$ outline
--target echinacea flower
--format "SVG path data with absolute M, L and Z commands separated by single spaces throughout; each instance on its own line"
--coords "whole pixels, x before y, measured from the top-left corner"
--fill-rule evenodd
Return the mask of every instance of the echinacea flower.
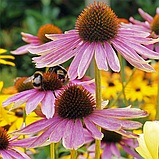
M 1 55 L 2 54 L 8 51 L 4 49 L 2 49 L 0 48 L 0 64 L 11 65 L 11 66 L 15 66 L 16 65 L 12 62 L 4 60 L 5 59 L 13 59 L 14 61 L 15 57 L 11 55 Z
M 15 139 L 16 141 L 17 137 L 12 137 L 12 138 L 8 135 L 6 130 L 4 128 L 0 127 L 0 157 L 2 157 L 2 159 L 31 159 L 28 155 L 16 148 L 15 149 L 14 141 Z
M 151 37 L 157 39 L 155 38 L 159 38 L 159 6 L 156 10 L 156 15 L 153 17 L 147 13 L 145 12 L 140 8 L 138 10 L 141 16 L 144 18 L 145 22 L 141 22 L 137 20 L 136 20 L 132 17 L 129 18 L 130 21 L 137 26 L 142 26 L 142 30 L 145 31 L 149 32 L 151 33 Z M 155 47 L 155 51 L 158 52 L 159 52 L 159 42 L 154 44 L 157 45 Z M 155 46 L 151 44 L 150 46 L 149 44 L 149 48 L 152 49 L 153 49 L 153 46 Z
M 104 3 L 94 2 L 95 3 L 86 8 L 84 10 L 79 16 L 76 22 L 75 30 L 71 30 L 66 32 L 66 34 L 46 34 L 46 38 L 47 37 L 54 41 L 49 42 L 40 46 L 32 47 L 27 50 L 33 54 L 37 54 L 42 56 L 38 57 L 33 58 L 37 68 L 46 67 L 51 67 L 64 62 L 71 58 L 71 57 L 75 56 L 70 66 L 68 71 L 68 75 L 71 80 L 77 77 L 82 78 L 86 71 L 93 57 L 94 56 L 99 69 L 108 70 L 108 64 L 113 71 L 118 72 L 120 71 L 120 65 L 119 60 L 116 54 L 116 50 L 131 64 L 136 67 L 142 70 L 150 72 L 155 70 L 142 57 L 137 54 L 139 54 L 146 57 L 159 59 L 159 54 L 147 48 L 140 44 L 147 44 L 154 43 L 153 38 L 145 38 L 150 34 L 144 31 L 131 29 L 132 28 L 122 27 L 127 24 L 120 25 L 117 17 L 113 11 Z
M 138 137 L 139 147 L 136 148 L 136 151 L 142 156 L 146 159 L 158 159 L 159 157 L 159 153 L 158 155 L 159 151 L 159 122 L 157 121 L 147 121 L 144 125 L 143 130 L 143 134 L 140 134 L 140 135 L 139 139 Z
M 47 34 L 62 34 L 62 31 L 57 27 L 51 24 L 47 24 L 43 26 L 39 29 L 37 36 L 32 35 L 27 33 L 22 32 L 21 31 L 22 37 L 23 35 L 22 40 L 28 43 L 31 43 L 20 47 L 14 51 L 11 51 L 12 54 L 19 55 L 27 53 L 28 51 L 27 49 L 30 47 L 34 46 L 38 46 L 45 43 L 50 41 L 50 39 L 49 39 L 44 35 Z
M 47 118 L 51 118 L 54 114 L 55 110 L 54 110 L 55 95 L 56 95 L 58 94 L 58 90 L 61 89 L 63 84 L 61 80 L 56 77 L 58 76 L 54 73 L 50 76 L 51 73 L 44 73 L 43 76 L 44 78 L 42 82 L 43 87 L 40 89 L 31 89 L 24 91 L 10 97 L 2 103 L 3 106 L 7 106 L 12 103 L 14 103 L 10 110 L 17 108 L 24 103 L 26 103 L 25 110 L 26 108 L 26 113 L 27 115 L 31 113 L 37 106 L 41 101 L 41 108 L 44 115 L 46 115 Z M 23 89 L 25 86 L 25 85 L 22 80 L 19 90 L 21 87 L 22 91 Z M 28 87 L 30 88 L 30 86 Z M 55 94 L 54 96 L 54 92 Z
M 75 150 L 84 144 L 85 140 L 84 138 L 83 125 L 84 123 L 86 128 L 93 138 L 101 140 L 103 135 L 95 125 L 97 125 L 107 130 L 114 131 L 129 137 L 137 137 L 137 135 L 130 132 L 125 131 L 124 129 L 134 129 L 138 128 L 142 126 L 142 124 L 136 121 L 124 120 L 122 119 L 130 119 L 135 118 L 144 117 L 148 115 L 146 111 L 143 111 L 138 109 L 127 107 L 128 108 L 110 109 L 106 109 L 100 110 L 95 109 L 95 100 L 93 95 L 81 86 L 71 84 L 59 92 L 55 101 L 55 115 L 49 119 L 45 118 L 35 122 L 21 129 L 14 132 L 15 135 L 24 134 L 34 134 L 45 130 L 41 135 L 33 137 L 28 140 L 26 138 L 27 147 L 30 148 L 35 147 L 45 142 L 49 138 L 50 142 L 58 142 L 62 139 L 63 146 L 68 149 L 75 149 Z
M 103 132 L 104 136 L 102 139 L 101 144 L 101 149 L 103 149 L 103 151 L 101 155 L 101 159 L 111 159 L 113 155 L 119 158 L 121 157 L 119 148 L 118 147 L 119 145 L 130 155 L 136 158 L 137 159 L 141 159 L 141 157 L 133 150 L 131 148 L 135 149 L 135 148 L 139 146 L 139 145 L 136 139 L 134 141 L 132 138 L 128 138 L 121 135 L 115 132 L 102 129 L 102 134 Z M 85 144 L 91 143 L 94 139 L 85 128 L 84 132 L 85 138 Z M 95 143 L 94 143 L 87 148 L 87 152 L 91 153 L 91 156 L 95 155 Z

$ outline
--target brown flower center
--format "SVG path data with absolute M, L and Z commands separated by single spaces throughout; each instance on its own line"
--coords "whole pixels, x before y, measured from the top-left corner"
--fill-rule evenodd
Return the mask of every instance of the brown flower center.
M 156 14 L 151 24 L 151 28 L 152 32 L 155 32 L 155 34 L 159 35 L 159 14 Z
M 100 42 L 107 41 L 116 37 L 118 30 L 119 26 L 119 22 L 117 17 L 113 11 L 109 8 L 110 7 L 105 5 L 107 4 L 97 2 L 97 5 L 95 1 L 93 5 L 90 4 L 90 7 L 85 8 L 83 12 L 79 15 L 78 20 L 77 18 L 75 29 L 79 32 L 79 36 L 85 41 L 96 42 Z
M 7 148 L 9 144 L 9 138 L 10 138 L 8 134 L 7 133 L 7 132 L 4 128 L 0 127 L 0 150 L 2 150 L 7 149 Z
M 61 116 L 63 118 L 75 119 L 85 117 L 89 115 L 93 112 L 95 105 L 95 100 L 91 93 L 89 92 L 81 86 L 74 85 L 70 85 L 64 89 L 57 97 L 55 103 L 56 111 L 60 117 Z

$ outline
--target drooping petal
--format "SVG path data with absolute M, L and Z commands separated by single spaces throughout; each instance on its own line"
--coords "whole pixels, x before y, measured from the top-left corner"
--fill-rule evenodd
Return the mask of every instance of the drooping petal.
M 43 113 L 46 117 L 47 119 L 48 117 L 48 119 L 53 117 L 55 110 L 54 105 L 55 101 L 55 97 L 53 93 L 51 92 L 53 91 L 47 91 L 45 96 L 41 102 L 41 109 Z
M 0 153 L 3 159 L 12 159 L 12 158 L 8 153 L 3 150 L 0 150 Z
M 145 12 L 140 8 L 138 10 L 141 16 L 147 21 L 151 23 L 153 21 L 153 17 L 149 15 L 149 14 Z
M 102 120 L 100 121 L 104 120 L 102 121 L 106 120 L 109 124 L 109 122 L 112 124 L 117 124 L 122 125 L 120 126 L 124 129 L 136 129 L 141 127 L 143 125 L 141 123 L 136 121 L 124 120 L 110 117 L 98 115 L 96 114 L 94 114 L 94 117 L 97 119 Z
M 129 138 L 127 139 L 122 139 L 122 143 L 123 142 L 133 148 L 135 148 L 139 146 L 139 144 L 136 138 L 134 142 L 134 139 Z
M 109 65 L 112 70 L 118 72 L 120 71 L 120 65 L 119 60 L 114 50 L 108 42 L 104 42 L 104 46 L 106 51 L 106 54 L 108 62 Z
M 87 129 L 84 128 L 83 130 L 84 134 L 85 143 L 89 143 L 93 141 L 94 139 L 90 134 Z
M 11 158 L 21 159 L 25 159 L 23 156 L 18 153 L 17 153 L 14 151 L 9 149 L 5 149 L 5 152 L 11 156 L 13 157 Z M 7 155 L 7 157 L 8 157 L 8 156 Z M 6 159 L 7 159 L 7 158 L 6 157 Z M 27 157 L 27 159 L 28 159 L 28 158 Z M 29 157 L 29 159 L 30 159 L 30 158 Z
M 73 149 L 73 141 L 74 143 L 73 139 L 74 125 L 74 120 L 70 120 L 67 122 L 67 126 L 66 124 L 64 135 L 62 140 L 63 144 L 63 146 L 67 149 Z
M 16 148 L 11 148 L 14 150 L 24 157 L 24 159 L 31 159 L 31 157 L 25 153 Z M 19 158 L 18 157 L 18 159 L 19 159 Z
M 112 154 L 113 154 L 117 157 L 120 158 L 120 152 L 118 148 L 115 143 L 112 142 L 110 146 L 110 147 Z
M 148 116 L 148 112 L 146 111 L 135 108 L 125 107 L 127 108 L 122 108 L 110 109 L 106 109 L 100 110 L 98 109 L 94 110 L 94 113 L 96 113 L 100 115 L 101 114 L 105 115 L 109 117 L 118 118 L 125 118 L 130 119 L 135 118 L 139 118 Z
M 103 151 L 102 155 L 102 159 L 111 159 L 112 155 L 109 143 L 107 143 Z
M 45 96 L 45 92 L 43 91 L 38 91 L 40 92 L 36 92 L 38 93 L 32 97 L 27 101 L 25 109 L 26 109 L 26 114 L 28 115 L 29 114 L 34 110 L 44 97 Z
M 50 137 L 50 142 L 56 142 L 61 141 L 59 140 L 63 137 L 65 129 L 66 126 L 68 121 L 70 120 L 67 119 L 63 119 L 65 120 L 61 120 L 61 122 L 53 129 L 51 134 Z
M 78 69 L 78 75 L 79 77 L 77 78 L 82 78 L 84 75 L 91 61 L 94 54 L 96 44 L 97 43 L 93 42 L 86 48 L 85 49 L 85 50 L 81 58 Z
M 98 69 L 102 69 L 106 71 L 108 70 L 108 67 L 106 59 L 106 53 L 101 43 L 99 41 L 96 46 L 95 53 L 95 57 L 98 68 Z
M 131 132 L 126 131 L 122 129 L 119 130 L 115 131 L 116 132 L 126 137 L 132 138 L 136 138 L 140 136 Z
M 68 71 L 68 75 L 70 79 L 71 80 L 75 79 L 78 75 L 78 68 L 81 58 L 82 57 L 85 50 L 85 47 L 86 49 L 89 45 L 89 43 L 84 43 L 79 47 L 77 48 L 77 52 L 78 52 L 71 63 L 71 64 Z
M 101 117 L 93 114 L 94 115 L 89 115 L 88 118 L 97 125 L 105 129 L 113 131 L 115 130 L 119 130 L 120 129 L 122 125 L 119 123 L 114 123 L 112 120 L 114 119 L 110 118 L 109 117 L 109 121 L 107 117 L 103 117 L 103 119 L 101 115 Z
M 91 121 L 86 118 L 83 118 L 87 129 L 90 134 L 96 139 L 97 139 L 101 140 L 103 137 L 103 135 L 99 130 Z
M 128 147 L 121 143 L 119 143 L 126 152 L 137 159 L 142 159 L 137 153 Z M 149 159 L 150 159 L 150 158 L 149 157 Z
M 38 40 L 40 39 L 36 36 L 32 35 L 28 33 L 21 32 L 21 34 L 22 36 L 30 39 Z
M 75 124 L 73 135 L 74 142 L 73 145 L 75 146 L 73 146 L 75 150 L 80 147 L 84 144 L 84 137 L 83 126 L 80 120 L 81 119 L 76 119 Z

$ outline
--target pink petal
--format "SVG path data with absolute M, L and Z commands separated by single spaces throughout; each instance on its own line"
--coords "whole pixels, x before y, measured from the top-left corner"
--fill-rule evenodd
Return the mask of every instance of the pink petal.
M 115 143 L 112 142 L 110 146 L 110 147 L 112 154 L 113 154 L 117 157 L 120 158 L 120 152 L 118 148 Z
M 20 47 L 13 51 L 10 51 L 11 53 L 16 55 L 20 55 L 24 54 L 28 52 L 28 48 L 32 47 L 33 46 L 37 46 L 41 44 L 42 43 L 30 43 L 32 44 L 28 44 Z
M 98 113 L 99 115 L 101 114 L 105 115 L 109 117 L 118 118 L 125 118 L 130 119 L 135 118 L 139 118 L 148 116 L 148 112 L 146 111 L 135 108 L 118 108 L 114 109 L 106 109 L 100 110 L 98 109 L 94 110 L 94 113 Z
M 31 98 L 29 97 L 32 96 L 36 94 L 37 92 L 37 90 L 36 89 L 32 89 L 30 90 L 24 91 L 14 95 L 10 97 L 2 103 L 3 106 L 7 106 L 12 103 L 14 102 L 18 102 L 18 101 L 23 99 L 23 103 L 25 103 L 27 101 L 27 97 Z
M 94 114 L 90 115 L 89 114 L 88 118 L 97 125 L 105 129 L 113 131 L 111 130 L 119 130 L 120 129 L 122 125 L 119 123 L 114 123 L 112 118 L 104 117 L 102 119 L 102 115 L 101 117 L 99 116 L 97 116 Z
M 75 79 L 78 75 L 78 67 L 81 60 L 81 56 L 82 57 L 85 50 L 85 47 L 86 49 L 89 45 L 89 43 L 83 43 L 81 46 L 76 49 L 78 53 L 77 53 L 75 57 L 71 63 L 71 64 L 68 71 L 68 75 L 70 79 L 71 80 Z
M 96 46 L 95 53 L 95 57 L 98 68 L 98 69 L 102 69 L 106 71 L 108 70 L 108 67 L 106 59 L 106 54 L 105 49 L 104 49 L 102 44 L 100 43 L 102 42 L 98 42 Z
M 115 131 L 116 132 L 126 137 L 132 138 L 136 138 L 140 136 L 131 132 L 126 131 L 122 129 L 119 130 Z
M 136 129 L 141 127 L 143 125 L 139 122 L 135 121 L 125 120 L 114 118 L 109 117 L 101 115 L 94 114 L 93 116 L 97 118 L 95 119 L 100 119 L 101 121 L 104 120 L 102 121 L 106 120 L 107 122 L 105 123 L 109 123 L 110 122 L 112 124 L 117 124 L 121 125 L 123 129 Z
M 109 144 L 110 143 L 107 143 L 103 151 L 102 156 L 101 158 L 104 159 L 111 159 L 112 155 L 111 150 Z
M 2 157 L 2 159 L 12 159 L 12 158 L 8 153 L 3 150 L 0 150 L 0 153 Z
M 74 143 L 74 149 L 77 150 L 77 148 L 81 147 L 84 143 L 84 137 L 83 126 L 80 120 L 81 119 L 76 119 L 75 124 L 73 135 Z
M 29 148 L 33 148 L 38 146 L 46 141 L 49 137 L 52 132 L 57 126 L 61 121 L 62 119 L 59 120 L 55 122 L 57 123 L 52 123 L 47 130 L 45 130 L 42 134 L 38 136 L 39 137 L 35 139 L 37 140 L 35 140 L 27 147 Z
M 73 149 L 73 141 L 74 143 L 73 139 L 74 125 L 74 120 L 72 119 L 68 121 L 66 126 L 63 138 L 62 143 L 63 141 L 63 146 L 67 149 Z
M 131 18 L 130 16 L 129 21 L 136 25 L 138 25 L 142 26 L 147 27 L 145 24 L 145 22 L 141 22 L 137 20 L 135 20 L 132 16 Z
M 94 143 L 86 149 L 88 150 L 86 151 L 90 152 L 94 152 L 95 150 L 95 143 Z
M 43 113 L 46 117 L 47 119 L 48 117 L 48 119 L 53 117 L 55 110 L 54 104 L 55 102 L 55 97 L 53 93 L 51 92 L 53 91 L 47 91 L 45 96 L 41 102 L 41 109 Z
M 28 33 L 21 32 L 21 35 L 24 37 L 36 40 L 38 40 L 40 39 L 36 36 L 32 35 Z
M 77 78 L 82 78 L 84 75 L 91 61 L 94 54 L 95 48 L 95 44 L 96 46 L 95 42 L 93 42 L 86 48 L 85 46 L 85 51 L 82 56 L 80 61 L 78 69 L 78 73 L 79 77 Z
M 87 129 L 90 134 L 91 134 L 93 138 L 97 139 L 102 140 L 103 136 L 103 135 L 99 130 L 91 121 L 86 118 L 83 118 L 84 121 Z
M 149 14 L 145 12 L 140 8 L 138 10 L 141 16 L 147 21 L 151 23 L 153 21 L 153 17 L 149 15 Z
M 138 143 L 137 139 L 133 139 L 130 138 L 126 139 L 122 139 L 122 143 L 123 142 L 129 146 L 133 148 L 135 148 L 139 147 L 139 143 Z
M 113 71 L 119 72 L 120 70 L 120 65 L 119 60 L 114 50 L 111 45 L 107 42 L 104 42 L 104 45 L 106 52 L 107 59 L 110 67 Z
M 62 119 L 64 120 L 61 120 L 61 122 L 59 122 L 59 124 L 53 129 L 51 134 L 50 137 L 50 142 L 56 142 L 61 141 L 59 140 L 63 137 L 65 130 L 65 126 L 66 128 L 67 122 L 70 120 L 66 119 Z
M 14 150 L 20 154 L 25 158 L 23 159 L 31 159 L 31 157 L 25 153 L 19 150 L 20 149 L 12 148 Z M 18 157 L 18 159 L 19 159 L 19 158 Z
M 12 150 L 6 149 L 5 148 L 5 152 L 9 154 L 11 156 L 13 157 L 11 158 L 22 159 L 26 159 L 24 157 Z M 6 157 L 5 159 L 7 159 Z M 9 157 L 8 159 L 10 159 Z M 8 156 L 7 155 L 7 157 L 8 157 Z M 29 157 L 29 159 L 30 159 L 30 158 Z
M 12 133 L 16 134 L 20 133 L 25 134 L 32 134 L 30 133 L 34 134 L 39 132 L 43 130 L 52 124 L 57 122 L 60 118 L 60 117 L 56 115 L 57 116 L 52 117 L 54 118 L 46 119 L 47 118 L 41 119 L 40 120 L 33 122 L 35 123 L 31 123 L 31 124 L 26 126 L 26 127 L 21 129 L 14 132 Z
M 92 142 L 94 139 L 90 134 L 87 129 L 84 128 L 83 130 L 84 134 L 85 144 L 88 143 Z
M 128 147 L 121 143 L 119 143 L 126 152 L 137 159 L 142 159 L 142 157 L 141 157 L 134 151 Z
M 26 109 L 26 114 L 28 115 L 29 114 L 34 110 L 44 97 L 45 96 L 45 92 L 43 91 L 39 91 L 36 95 L 32 97 L 27 101 L 25 109 Z

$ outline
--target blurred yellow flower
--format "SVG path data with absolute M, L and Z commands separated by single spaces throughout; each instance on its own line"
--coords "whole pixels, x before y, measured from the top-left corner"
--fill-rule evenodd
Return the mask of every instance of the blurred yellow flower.
M 11 66 L 15 66 L 16 65 L 12 62 L 4 60 L 5 59 L 13 59 L 14 61 L 15 57 L 11 55 L 1 55 L 2 54 L 8 51 L 4 49 L 2 49 L 0 48 L 0 64 L 11 65 Z
M 143 130 L 143 134 L 140 134 L 140 135 L 139 139 L 138 137 L 139 147 L 136 148 L 136 150 L 140 155 L 146 159 L 158 159 L 159 155 L 158 157 L 159 149 L 158 151 L 159 145 L 159 121 L 155 121 L 151 122 L 152 121 L 147 121 L 144 125 Z

